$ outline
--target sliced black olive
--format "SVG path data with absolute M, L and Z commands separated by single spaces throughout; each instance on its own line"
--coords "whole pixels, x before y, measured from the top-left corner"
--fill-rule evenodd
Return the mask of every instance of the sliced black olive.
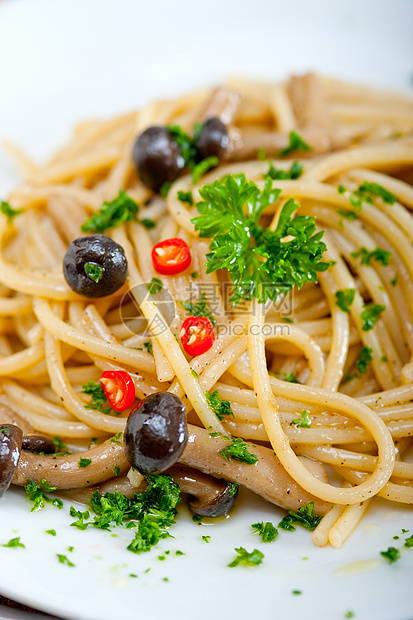
M 56 450 L 56 447 L 51 438 L 39 435 L 28 435 L 23 437 L 21 450 L 28 451 L 34 453 L 54 454 Z
M 221 160 L 228 146 L 229 140 L 227 129 L 225 125 L 220 119 L 214 117 L 209 119 L 205 122 L 196 142 L 197 160 L 198 161 L 214 156 Z
M 89 298 L 97 298 L 107 296 L 112 294 L 122 287 L 127 277 L 127 261 L 122 247 L 105 235 L 97 234 L 78 238 L 71 242 L 64 258 L 63 269 L 66 280 L 71 288 L 77 293 Z
M 164 183 L 172 183 L 180 176 L 185 166 L 185 161 L 176 142 L 166 127 L 162 127 L 155 126 L 147 129 L 139 136 L 134 145 L 133 152 L 133 159 L 136 171 L 140 179 L 146 186 L 158 193 Z
M 10 485 L 15 474 L 19 460 L 23 434 L 20 428 L 11 424 L 0 425 L 0 498 L 1 498 Z
M 184 403 L 175 395 L 165 392 L 159 392 L 146 397 L 132 413 L 128 419 L 124 435 L 124 439 L 127 459 L 131 465 L 144 475 L 163 472 L 177 461 L 185 448 L 188 438 L 188 433 L 186 421 L 186 411 Z

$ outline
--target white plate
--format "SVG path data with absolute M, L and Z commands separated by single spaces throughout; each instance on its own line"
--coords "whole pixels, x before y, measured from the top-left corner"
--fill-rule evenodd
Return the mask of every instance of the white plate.
M 384 87 L 408 88 L 413 70 L 411 29 L 413 5 L 410 1 L 299 1 L 291 2 L 226 0 L 154 2 L 150 6 L 134 0 L 0 1 L 0 136 L 12 139 L 37 158 L 43 159 L 68 138 L 70 127 L 82 118 L 107 116 L 133 108 L 155 97 L 175 95 L 199 85 L 219 83 L 220 78 L 232 74 L 273 78 L 310 69 Z M 19 535 L 26 548 L 0 548 L 0 593 L 64 617 L 99 620 L 144 617 L 150 620 L 188 618 L 208 620 L 212 617 L 246 619 L 263 617 L 343 619 L 348 611 L 353 611 L 357 620 L 411 620 L 413 613 L 411 590 L 413 571 L 413 551 L 403 548 L 401 560 L 390 566 L 380 555 L 380 551 L 402 544 L 401 528 L 413 530 L 413 511 L 381 502 L 373 507 L 342 550 L 314 548 L 307 531 L 282 532 L 274 543 L 265 545 L 252 535 L 251 523 L 263 520 L 280 521 L 282 511 L 243 492 L 233 516 L 212 526 L 194 524 L 186 510 L 181 508 L 177 525 L 170 531 L 176 538 L 164 540 L 155 551 L 137 557 L 125 549 L 134 532 L 118 528 L 109 533 L 98 530 L 79 531 L 70 527 L 69 501 L 61 512 L 51 507 L 33 514 L 22 490 L 12 489 L 0 502 L 0 544 Z M 266 554 L 261 568 L 227 568 L 238 546 L 261 549 Z M 5 154 L 0 151 L 0 198 L 19 180 Z M 72 568 L 58 562 L 56 553 L 66 554 L 76 566 Z M 56 538 L 44 533 L 46 529 L 56 529 Z M 209 545 L 200 536 L 211 535 Z M 169 550 L 163 561 L 157 558 Z M 174 555 L 179 548 L 185 556 Z

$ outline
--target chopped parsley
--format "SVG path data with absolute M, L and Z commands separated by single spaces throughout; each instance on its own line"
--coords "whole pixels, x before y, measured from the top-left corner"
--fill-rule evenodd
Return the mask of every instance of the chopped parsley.
M 300 382 L 296 379 L 294 374 L 293 371 L 291 371 L 288 376 L 286 373 L 277 373 L 277 375 L 281 377 L 283 381 L 289 382 L 292 383 L 299 384 Z
M 196 205 L 199 215 L 191 220 L 201 237 L 212 238 L 207 257 L 207 273 L 227 268 L 234 287 L 231 302 L 235 305 L 241 301 L 255 297 L 263 304 L 269 299 L 275 302 L 280 293 L 286 293 L 296 286 L 300 288 L 306 281 L 317 282 L 317 272 L 327 270 L 331 262 L 322 262 L 322 256 L 326 249 L 325 244 L 321 241 L 324 231 L 316 232 L 315 218 L 302 215 L 291 217 L 299 206 L 292 198 L 283 205 L 276 230 L 264 229 L 257 223 L 265 209 L 277 200 L 281 191 L 272 187 L 272 179 L 267 179 L 261 192 L 254 182 L 247 180 L 244 174 L 225 176 L 209 185 L 205 185 L 199 192 L 203 200 Z
M 135 492 L 131 499 L 117 491 L 103 495 L 96 491 L 89 500 L 90 507 L 94 514 L 92 520 L 90 511 L 77 511 L 73 506 L 69 509 L 71 516 L 77 519 L 71 525 L 81 530 L 93 527 L 109 531 L 111 527 L 121 525 L 125 523 L 127 528 L 132 527 L 136 528 L 135 537 L 131 542 L 127 549 L 135 553 L 148 551 L 162 539 L 170 536 L 166 529 L 175 523 L 176 506 L 180 499 L 180 489 L 170 475 L 151 475 L 146 477 L 147 489 L 141 493 Z
M 354 302 L 356 290 L 351 288 L 339 290 L 335 293 L 336 298 L 336 304 L 343 312 L 349 313 L 349 310 L 353 302 Z
M 239 548 L 234 548 L 238 555 L 228 566 L 231 567 L 235 567 L 239 565 L 250 566 L 257 566 L 261 564 L 264 557 L 263 553 L 256 549 L 251 552 L 247 552 L 245 548 L 241 547 Z
M 304 528 L 313 531 L 321 521 L 322 517 L 314 514 L 314 502 L 310 502 L 305 506 L 300 507 L 297 513 L 296 511 L 289 510 L 286 515 L 277 526 L 280 528 L 287 531 L 294 531 L 297 524 Z
M 199 301 L 196 305 L 191 302 L 187 301 L 180 301 L 180 303 L 187 313 L 188 313 L 192 316 L 201 317 L 207 317 L 215 327 L 216 321 L 208 307 L 205 293 L 202 293 Z
M 4 547 L 8 547 L 12 548 L 19 547 L 25 548 L 25 545 L 20 542 L 20 537 L 15 538 L 11 539 L 8 542 L 2 545 Z
M 244 462 L 248 464 L 254 464 L 258 461 L 258 457 L 248 451 L 248 445 L 240 438 L 233 438 L 231 444 L 219 451 L 219 454 L 228 461 L 235 460 L 240 462 Z
M 108 401 L 105 395 L 100 381 L 90 381 L 82 385 L 82 392 L 92 396 L 92 403 L 85 405 L 85 408 L 91 409 L 95 409 L 103 413 L 107 414 L 111 412 L 112 408 L 110 407 L 104 407 L 108 402 Z
M 197 278 L 199 274 L 197 271 L 195 271 L 190 274 L 190 275 L 192 279 L 197 279 Z
M 276 169 L 270 161 L 269 164 L 269 169 L 263 178 L 270 178 L 274 180 L 293 180 L 297 179 L 302 175 L 303 171 L 303 165 L 299 162 L 294 162 L 291 166 L 289 170 Z
M 379 184 L 374 182 L 370 182 L 364 181 L 362 185 L 357 190 L 363 194 L 368 194 L 375 197 L 379 197 L 386 203 L 392 205 L 396 202 L 396 198 L 393 193 L 392 193 Z
M 393 563 L 397 561 L 400 557 L 400 550 L 394 547 L 390 547 L 385 551 L 380 552 L 380 556 L 381 555 L 386 559 L 387 559 L 389 563 Z
M 206 172 L 215 167 L 219 165 L 219 161 L 218 157 L 212 156 L 207 158 L 206 158 L 194 166 L 192 173 L 192 181 L 194 185 L 198 183 L 200 179 Z
M 405 538 L 404 546 L 408 548 L 409 548 L 413 547 L 413 533 L 411 536 L 406 539 Z
M 15 217 L 24 212 L 24 209 L 13 209 L 9 203 L 5 201 L 1 201 L 0 204 L 0 212 L 4 215 L 6 216 L 8 224 L 11 224 L 14 218 Z
M 83 233 L 91 232 L 104 233 L 107 229 L 117 227 L 126 222 L 136 219 L 139 208 L 138 204 L 123 190 L 119 190 L 118 197 L 109 202 L 104 202 L 100 210 L 95 213 L 82 224 L 81 229 Z
M 186 554 L 180 550 L 176 550 L 175 555 L 178 556 L 183 556 Z
M 146 348 L 147 352 L 151 355 L 153 355 L 153 344 L 151 340 L 143 343 L 145 348 Z
M 44 494 L 56 491 L 57 487 L 50 485 L 44 478 L 39 485 L 31 478 L 28 483 L 24 487 L 29 500 L 34 503 L 31 509 L 31 512 L 44 508 L 46 503 L 50 503 L 59 509 L 63 508 L 63 501 L 58 498 L 51 498 Z
M 116 478 L 119 474 L 121 470 L 121 468 L 119 466 L 115 465 L 114 468 Z
M 309 416 L 309 412 L 305 409 L 301 414 L 301 415 L 300 419 L 296 419 L 292 420 L 291 424 L 293 424 L 299 427 L 306 428 L 310 428 L 311 424 L 311 420 Z
M 283 322 L 291 324 L 295 323 L 294 322 L 294 320 L 292 318 L 288 317 L 284 317 L 282 318 Z
M 105 269 L 97 264 L 92 262 L 89 262 L 85 264 L 84 269 L 86 274 L 90 279 L 96 283 L 98 283 L 102 278 L 104 274 Z
M 398 275 L 396 275 L 390 282 L 391 286 L 395 287 L 398 281 Z
M 70 454 L 70 452 L 68 451 L 66 443 L 63 442 L 61 438 L 57 436 L 58 437 L 54 437 L 52 440 L 55 446 L 57 447 L 60 454 Z
M 302 591 L 300 590 L 293 590 L 292 593 L 294 595 L 301 595 L 302 593 Z
M 374 326 L 378 319 L 380 315 L 386 308 L 384 305 L 374 304 L 366 304 L 363 306 L 363 310 L 361 314 L 361 318 L 363 322 L 362 327 L 362 331 L 370 331 Z
M 204 542 L 209 543 L 211 538 L 211 536 L 206 535 L 201 537 Z
M 115 436 L 110 439 L 110 443 L 119 444 L 117 445 L 122 445 L 122 442 L 118 440 L 120 440 L 122 436 L 122 432 L 118 432 Z
M 311 151 L 312 149 L 303 139 L 296 131 L 289 131 L 289 146 L 282 150 L 277 154 L 281 157 L 285 157 L 291 154 L 296 151 Z
M 193 206 L 194 202 L 193 195 L 191 191 L 186 192 L 182 191 L 178 191 L 177 196 L 179 201 L 183 203 L 187 203 L 189 206 Z
M 149 218 L 144 218 L 140 220 L 138 220 L 140 224 L 141 224 L 148 230 L 152 229 L 156 227 L 156 222 L 153 220 Z
M 224 418 L 224 416 L 230 416 L 234 417 L 230 402 L 226 400 L 221 400 L 217 389 L 212 394 L 206 389 L 205 395 L 207 399 L 208 404 L 221 422 Z
M 48 529 L 50 530 L 46 530 L 45 533 L 50 535 L 52 536 L 56 536 L 56 531 L 53 529 Z
M 250 526 L 256 530 L 252 534 L 257 534 L 261 536 L 262 543 L 267 543 L 272 542 L 276 539 L 278 535 L 278 531 L 275 527 L 271 522 L 259 522 L 261 523 L 256 523 Z
M 359 218 L 358 214 L 354 211 L 350 210 L 351 211 L 346 211 L 342 209 L 336 209 L 336 213 L 342 217 L 350 221 L 353 221 Z
M 232 497 L 238 493 L 239 485 L 239 484 L 227 480 L 227 485 L 229 488 L 229 496 Z
M 356 363 L 357 370 L 362 374 L 365 374 L 367 370 L 369 362 L 373 359 L 373 349 L 368 346 L 364 346 L 360 351 L 359 357 Z
M 85 468 L 88 466 L 92 463 L 92 459 L 84 458 L 81 457 L 79 460 L 78 464 L 80 468 Z
M 373 259 L 376 261 L 381 262 L 385 266 L 389 265 L 390 260 L 392 257 L 392 253 L 383 249 L 379 247 L 372 251 L 368 251 L 365 247 L 361 247 L 358 251 L 351 252 L 351 256 L 354 258 L 360 258 L 362 265 L 370 265 L 370 261 Z
M 346 612 L 344 618 L 349 619 L 354 618 L 355 615 L 353 611 L 350 610 Z
M 70 567 L 74 567 L 75 566 L 67 557 L 67 556 L 60 554 L 56 554 L 58 559 L 60 563 L 65 564 Z
M 159 278 L 153 277 L 151 281 L 147 286 L 148 292 L 149 290 L 150 295 L 153 295 L 160 292 L 163 288 L 163 284 L 161 280 Z

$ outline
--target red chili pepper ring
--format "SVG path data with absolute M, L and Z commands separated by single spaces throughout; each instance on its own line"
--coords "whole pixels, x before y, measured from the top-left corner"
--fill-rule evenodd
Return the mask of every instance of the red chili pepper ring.
M 189 316 L 183 323 L 181 328 L 180 337 L 184 349 L 190 356 L 198 356 L 209 350 L 213 345 L 215 341 L 215 336 L 212 323 L 208 318 L 204 317 Z
M 100 381 L 103 391 L 111 406 L 116 411 L 121 412 L 132 407 L 135 400 L 135 386 L 133 380 L 127 371 L 107 371 L 103 372 Z
M 157 272 L 164 275 L 173 275 L 181 272 L 188 268 L 191 262 L 191 256 L 188 244 L 182 238 L 172 238 L 160 242 L 153 247 L 152 254 L 152 258 L 154 266 Z

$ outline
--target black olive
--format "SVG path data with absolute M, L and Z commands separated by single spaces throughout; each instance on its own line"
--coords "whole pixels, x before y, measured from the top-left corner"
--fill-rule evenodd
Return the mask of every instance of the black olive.
M 173 139 L 173 137 L 165 127 L 154 126 L 147 129 L 139 136 L 134 145 L 133 152 L 133 159 L 136 171 L 142 182 L 149 188 L 158 193 L 164 183 L 172 183 L 180 176 L 185 166 L 185 161 L 176 142 Z
M 196 142 L 197 162 L 213 156 L 221 160 L 227 148 L 229 141 L 227 130 L 225 124 L 219 119 L 215 117 L 209 119 L 205 122 Z
M 22 450 L 34 453 L 38 453 L 51 454 L 55 453 L 56 449 L 55 445 L 51 439 L 47 437 L 39 435 L 28 435 L 23 437 L 22 444 Z
M 127 277 L 127 261 L 122 247 L 105 235 L 96 234 L 76 239 L 72 241 L 64 257 L 63 268 L 65 278 L 71 288 L 77 293 L 89 298 L 97 298 L 107 296 L 112 294 L 122 287 Z
M 20 451 L 22 443 L 22 432 L 20 428 L 11 424 L 0 425 L 0 498 L 9 487 L 15 474 L 20 456 Z
M 184 450 L 188 439 L 185 404 L 176 396 L 166 392 L 159 392 L 146 397 L 132 413 L 128 419 L 124 436 L 126 455 L 129 463 L 141 473 L 145 475 L 162 472 L 173 465 L 179 458 Z

